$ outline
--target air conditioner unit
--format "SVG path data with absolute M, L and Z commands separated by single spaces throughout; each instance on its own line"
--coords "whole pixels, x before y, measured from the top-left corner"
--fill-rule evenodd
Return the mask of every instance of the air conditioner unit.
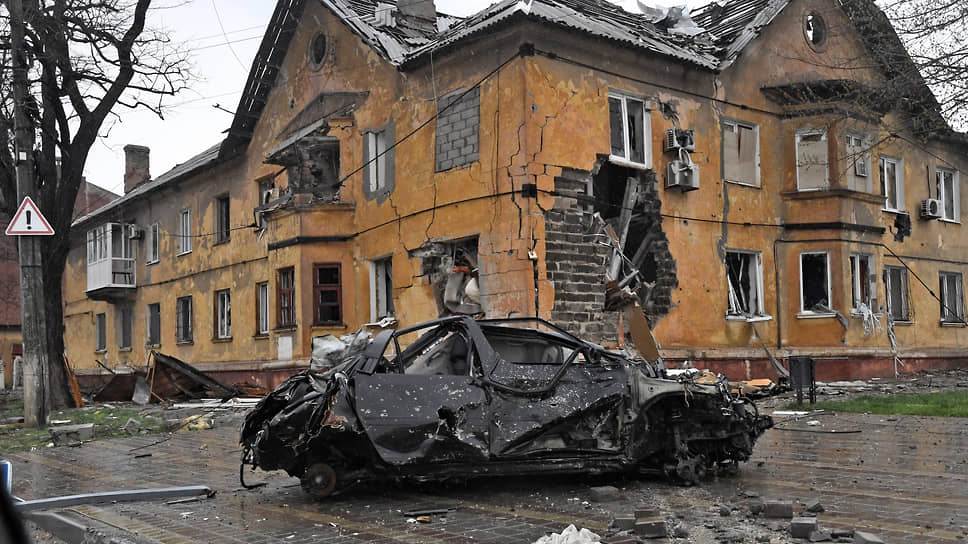
M 667 132 L 664 148 L 666 152 L 673 151 L 677 151 L 681 149 L 691 152 L 695 151 L 695 139 L 694 130 L 681 130 L 670 128 Z
M 921 202 L 920 211 L 920 217 L 924 219 L 937 219 L 942 217 L 943 213 L 943 204 L 941 200 L 935 199 L 926 199 Z
M 684 192 L 699 189 L 699 165 L 694 163 L 681 161 L 673 161 L 668 164 L 667 170 L 666 189 L 674 188 L 679 189 Z
M 131 224 L 127 225 L 128 233 L 128 238 L 132 240 L 138 240 L 142 239 L 144 235 L 144 231 L 137 226 L 137 225 Z

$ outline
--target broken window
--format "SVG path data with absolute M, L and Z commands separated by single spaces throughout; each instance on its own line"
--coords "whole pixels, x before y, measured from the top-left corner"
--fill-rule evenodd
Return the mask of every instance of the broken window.
M 723 150 L 722 154 L 723 178 L 727 181 L 755 186 L 760 186 L 759 173 L 758 128 L 756 125 L 735 121 L 724 121 L 722 123 L 722 140 Z
M 257 327 L 256 332 L 256 336 L 264 336 L 269 334 L 269 302 L 268 298 L 269 292 L 268 282 L 261 282 L 256 284 L 256 323 Z
M 222 243 L 227 242 L 230 238 L 231 227 L 230 224 L 230 199 L 227 194 L 216 199 L 215 229 L 216 237 L 216 243 Z
M 879 171 L 881 182 L 882 193 L 885 198 L 885 209 L 891 211 L 904 211 L 904 187 L 903 164 L 901 160 L 889 157 L 881 157 L 879 164 Z
M 158 303 L 147 304 L 146 318 L 147 316 L 146 331 L 146 344 L 149 346 L 157 347 L 161 345 L 160 336 L 160 326 L 161 322 L 160 313 L 160 304 Z
M 273 200 L 274 178 L 266 178 L 258 181 L 258 198 L 257 207 L 266 205 Z M 266 221 L 263 213 L 259 212 L 258 215 L 258 223 L 260 229 L 266 229 Z
M 215 310 L 216 314 L 215 318 L 216 324 L 216 338 L 221 339 L 231 339 L 231 308 L 230 289 L 216 291 L 216 306 Z
M 884 274 L 887 297 L 886 303 L 888 312 L 892 320 L 897 321 L 910 321 L 908 298 L 908 293 L 907 270 L 902 267 L 886 266 Z
M 295 326 L 294 299 L 295 301 L 295 279 L 293 267 L 279 269 L 278 274 L 277 293 L 278 297 L 278 327 L 283 328 Z
M 942 202 L 942 208 L 943 212 L 942 219 L 953 221 L 959 221 L 960 213 L 960 195 L 958 179 L 958 171 L 939 168 L 936 171 L 936 179 L 938 199 Z
M 188 343 L 193 341 L 193 308 L 191 295 L 183 297 L 179 297 L 176 302 L 176 343 Z
M 865 136 L 848 133 L 846 136 L 846 174 L 848 189 L 861 192 L 871 192 L 872 188 L 870 172 L 870 145 Z
M 438 307 L 438 315 L 442 317 L 455 314 L 468 315 L 475 315 L 483 312 L 481 288 L 478 271 L 478 238 L 473 238 L 447 242 L 428 242 L 416 249 L 409 252 L 410 258 L 421 258 L 421 275 L 429 281 Z
M 130 349 L 132 345 L 132 322 L 133 310 L 130 305 L 119 305 L 116 312 L 117 320 L 118 345 L 119 349 Z
M 878 311 L 876 295 L 876 276 L 873 256 L 867 255 L 854 254 L 850 256 L 852 295 L 852 310 L 859 311 L 860 304 L 865 304 L 873 313 Z
M 629 165 L 651 168 L 650 137 L 650 122 L 646 102 L 642 99 L 611 92 L 608 98 L 610 127 L 611 159 Z
M 315 264 L 314 269 L 314 324 L 333 324 L 342 322 L 341 305 L 341 287 L 340 268 L 339 264 Z
M 95 317 L 96 329 L 96 342 L 95 351 L 106 351 L 106 314 L 102 313 L 98 313 Z
M 382 259 L 372 260 L 370 263 L 370 290 L 371 312 L 371 321 L 376 321 L 394 315 L 393 294 L 392 257 L 387 257 Z
M 750 317 L 756 315 L 762 315 L 764 311 L 762 295 L 763 291 L 762 278 L 762 258 L 760 252 L 736 251 L 726 251 L 725 259 L 728 285 L 728 311 L 726 315 Z
M 827 134 L 825 129 L 811 129 L 809 130 L 801 130 L 796 132 L 797 173 L 797 186 L 799 191 L 816 190 L 823 190 L 829 187 L 828 176 L 828 157 Z
M 149 264 L 157 263 L 159 260 L 160 252 L 159 248 L 160 240 L 160 226 L 157 222 L 152 224 L 148 230 L 148 239 L 146 245 L 146 263 Z
M 827 252 L 805 252 L 800 254 L 801 312 L 806 313 L 829 313 L 833 312 L 831 303 L 829 267 L 829 256 Z
M 191 209 L 185 209 L 180 212 L 179 219 L 178 244 L 178 254 L 181 255 L 192 251 L 191 216 Z
M 962 274 L 950 272 L 940 272 L 941 321 L 944 323 L 964 323 Z

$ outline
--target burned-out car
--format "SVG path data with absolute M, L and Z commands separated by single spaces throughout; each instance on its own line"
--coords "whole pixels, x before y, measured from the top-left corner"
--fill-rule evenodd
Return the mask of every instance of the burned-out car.
M 350 349 L 340 364 L 324 373 L 308 370 L 289 378 L 247 414 L 241 430 L 242 464 L 266 470 L 282 470 L 300 479 L 306 491 L 323 497 L 355 482 L 409 478 L 435 480 L 490 475 L 565 473 L 662 472 L 687 482 L 696 482 L 712 470 L 735 470 L 738 462 L 748 459 L 758 436 L 773 424 L 768 416 L 759 415 L 753 402 L 731 393 L 724 379 L 706 385 L 687 378 L 668 379 L 662 365 L 613 353 L 537 319 L 476 320 L 466 317 L 450 317 L 395 331 L 384 331 L 355 350 Z

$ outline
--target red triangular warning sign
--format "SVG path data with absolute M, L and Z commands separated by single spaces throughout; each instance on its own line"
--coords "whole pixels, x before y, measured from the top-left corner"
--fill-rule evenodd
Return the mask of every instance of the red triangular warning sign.
M 22 203 L 14 215 L 5 232 L 8 235 L 53 235 L 54 231 L 47 220 L 41 213 L 39 209 L 28 195 Z

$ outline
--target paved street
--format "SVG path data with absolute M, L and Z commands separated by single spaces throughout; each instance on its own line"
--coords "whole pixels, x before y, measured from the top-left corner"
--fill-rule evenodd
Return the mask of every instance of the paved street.
M 649 480 L 549 478 L 478 480 L 465 484 L 359 488 L 327 501 L 316 501 L 303 493 L 296 480 L 279 473 L 246 473 L 249 482 L 268 481 L 267 487 L 248 492 L 238 485 L 237 426 L 225 420 L 213 430 L 176 433 L 171 440 L 132 452 L 134 448 L 160 440 L 157 436 L 94 442 L 78 448 L 61 447 L 14 455 L 14 493 L 27 499 L 82 492 L 205 484 L 219 491 L 213 499 L 169 505 L 162 501 L 75 508 L 69 513 L 96 525 L 124 530 L 132 542 L 176 544 L 199 543 L 421 542 L 438 543 L 529 543 L 549 532 L 559 532 L 571 523 L 603 534 L 612 517 L 646 504 L 660 509 L 671 527 L 681 526 L 688 538 L 670 538 L 668 542 L 791 542 L 784 521 L 761 519 L 749 513 L 751 503 L 773 499 L 807 501 L 819 498 L 827 511 L 819 514 L 821 528 L 866 528 L 892 543 L 962 541 L 968 530 L 968 435 L 963 420 L 859 415 L 829 415 L 816 418 L 823 425 L 809 427 L 803 422 L 781 422 L 762 437 L 753 460 L 743 466 L 740 475 L 689 489 Z M 457 511 L 425 523 L 408 522 L 405 510 L 456 506 Z M 615 485 L 620 491 L 595 501 L 591 486 Z M 721 516 L 720 505 L 732 506 L 731 516 Z

